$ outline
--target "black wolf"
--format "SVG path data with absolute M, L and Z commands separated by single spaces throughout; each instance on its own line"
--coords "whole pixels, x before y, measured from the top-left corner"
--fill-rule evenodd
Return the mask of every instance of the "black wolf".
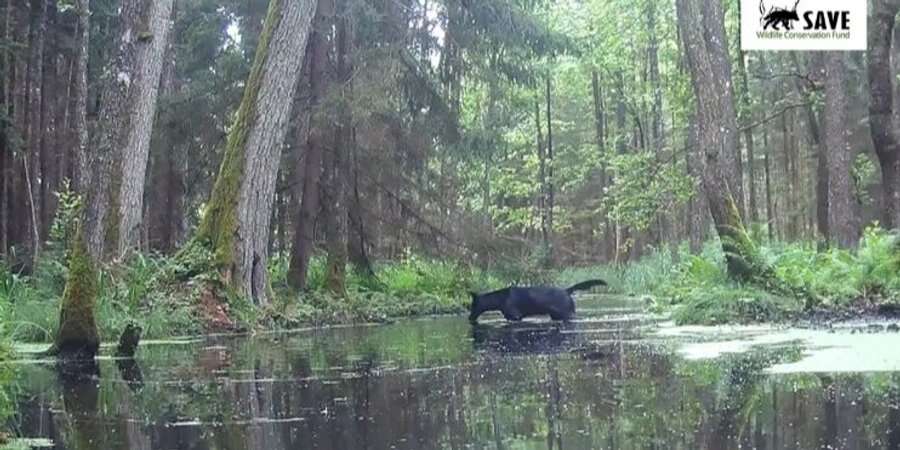
M 788 9 L 772 7 L 767 13 L 765 9 L 762 0 L 760 2 L 760 12 L 762 15 L 761 19 L 764 31 L 770 27 L 774 30 L 779 30 L 779 24 L 786 30 L 793 30 L 793 21 L 798 21 L 800 20 L 796 10 L 800 0 L 796 0 L 796 1 L 792 9 L 788 10 Z
M 582 282 L 565 289 L 553 287 L 511 287 L 484 294 L 470 293 L 472 297 L 469 320 L 474 324 L 483 312 L 499 310 L 508 321 L 519 321 L 528 316 L 549 315 L 552 320 L 563 321 L 569 321 L 574 317 L 575 309 L 575 303 L 570 294 L 576 291 L 589 289 L 595 286 L 603 286 L 607 285 L 605 281 L 597 279 Z

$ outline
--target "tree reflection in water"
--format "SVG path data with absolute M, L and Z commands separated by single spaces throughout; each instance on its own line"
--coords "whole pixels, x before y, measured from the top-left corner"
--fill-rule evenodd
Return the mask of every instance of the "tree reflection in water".
M 274 337 L 211 338 L 206 342 L 142 347 L 137 364 L 101 360 L 101 374 L 73 379 L 46 377 L 46 368 L 28 365 L 20 370 L 21 399 L 19 428 L 26 436 L 51 438 L 67 449 L 351 449 L 513 448 L 584 449 L 710 449 L 755 448 L 763 450 L 824 448 L 897 449 L 900 444 L 900 389 L 897 374 L 824 374 L 768 375 L 765 370 L 775 363 L 799 358 L 800 348 L 759 348 L 749 352 L 700 361 L 685 360 L 668 344 L 649 341 L 632 331 L 618 333 L 609 322 L 584 322 L 566 326 L 548 323 L 469 326 L 464 319 L 446 318 L 375 327 L 334 329 Z M 47 427 L 46 423 L 64 423 L 64 427 Z

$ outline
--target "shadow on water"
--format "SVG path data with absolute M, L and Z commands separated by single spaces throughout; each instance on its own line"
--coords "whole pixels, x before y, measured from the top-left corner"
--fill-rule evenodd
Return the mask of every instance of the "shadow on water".
M 601 311 L 593 318 L 568 325 L 537 321 L 517 324 L 491 323 L 472 328 L 463 317 L 413 321 L 379 327 L 339 328 L 253 338 L 211 337 L 203 342 L 142 345 L 137 361 L 101 360 L 99 373 L 74 379 L 55 376 L 47 367 L 26 365 L 19 371 L 20 411 L 17 427 L 28 437 L 50 437 L 59 449 L 115 450 L 120 449 L 469 449 L 686 449 L 714 450 L 748 448 L 767 450 L 836 448 L 859 449 L 898 449 L 900 442 L 900 375 L 893 373 L 860 373 L 769 375 L 766 370 L 777 363 L 797 360 L 803 349 L 791 347 L 764 348 L 702 360 L 684 359 L 672 344 L 647 339 L 634 332 L 635 315 L 621 321 Z

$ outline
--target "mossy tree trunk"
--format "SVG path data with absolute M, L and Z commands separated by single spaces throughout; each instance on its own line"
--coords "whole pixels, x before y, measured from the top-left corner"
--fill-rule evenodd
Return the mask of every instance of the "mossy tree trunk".
M 762 276 L 763 268 L 756 259 L 755 245 L 744 228 L 738 201 L 742 194 L 734 162 L 737 152 L 737 119 L 735 110 L 732 78 L 727 40 L 725 35 L 723 6 L 719 0 L 677 0 L 676 6 L 680 32 L 688 67 L 691 71 L 698 131 L 698 145 L 701 152 L 700 163 L 701 184 L 706 195 L 706 200 L 726 257 L 728 274 L 733 278 L 744 282 Z
M 240 107 L 227 139 L 227 147 L 213 191 L 196 236 L 197 242 L 210 246 L 224 282 L 241 294 L 249 297 L 261 305 L 268 302 L 267 250 L 275 187 L 281 152 L 288 126 L 290 112 L 303 63 L 307 40 L 316 4 L 316 0 L 271 0 L 251 72 Z
M 63 359 L 90 359 L 95 356 L 99 347 L 99 334 L 96 326 L 94 306 L 96 301 L 98 276 L 96 265 L 102 250 L 102 239 L 91 242 L 86 225 L 90 220 L 95 226 L 103 222 L 97 222 L 97 212 L 105 207 L 106 199 L 96 184 L 107 178 L 95 176 L 103 159 L 97 157 L 97 148 L 89 153 L 87 144 L 88 136 L 86 123 L 87 71 L 87 55 L 89 42 L 90 16 L 90 0 L 81 0 L 77 3 L 78 13 L 78 31 L 75 44 L 78 52 L 74 66 L 74 96 L 73 126 L 77 137 L 76 177 L 78 189 L 85 198 L 80 220 L 69 250 L 68 273 L 61 306 L 58 330 L 51 352 Z M 92 229 L 100 236 L 100 228 Z
M 100 341 L 96 324 L 94 310 L 97 293 L 98 274 L 95 261 L 90 255 L 85 239 L 83 229 L 80 225 L 70 250 L 68 274 L 60 312 L 58 332 L 51 352 L 63 359 L 92 359 L 98 352 Z

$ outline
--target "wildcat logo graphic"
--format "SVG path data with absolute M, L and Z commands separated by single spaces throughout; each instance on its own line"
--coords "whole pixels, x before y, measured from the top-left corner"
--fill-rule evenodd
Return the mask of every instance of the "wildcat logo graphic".
M 767 13 L 763 1 L 761 0 L 759 6 L 759 12 L 764 15 L 761 20 L 764 30 L 771 28 L 775 30 L 779 29 L 779 24 L 781 24 L 785 30 L 789 30 L 793 29 L 792 23 L 800 20 L 796 10 L 800 0 L 795 1 L 793 8 L 790 10 L 782 8 L 770 7 Z
M 741 0 L 741 37 L 743 50 L 865 50 L 867 21 L 866 8 L 866 0 Z

